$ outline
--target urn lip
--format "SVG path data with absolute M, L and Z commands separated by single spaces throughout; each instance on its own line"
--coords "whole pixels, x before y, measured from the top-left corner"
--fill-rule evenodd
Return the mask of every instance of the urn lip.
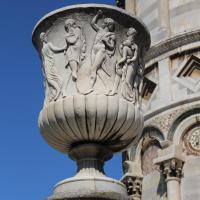
M 138 30 L 142 32 L 143 37 L 141 42 L 143 43 L 143 47 L 145 47 L 146 51 L 150 48 L 151 40 L 150 32 L 149 31 L 146 25 L 139 19 L 131 13 L 125 10 L 118 7 L 105 4 L 75 4 L 77 5 L 66 6 L 55 10 L 48 13 L 41 18 L 36 24 L 32 32 L 32 42 L 36 49 L 38 49 L 37 40 L 38 35 L 39 37 L 39 33 L 37 33 L 44 29 L 41 27 L 45 27 L 47 26 L 47 22 L 50 18 L 53 20 L 50 20 L 49 27 L 57 18 L 55 17 L 59 14 L 67 12 L 65 11 L 73 10 L 94 9 L 102 9 L 111 10 L 116 12 L 120 12 L 122 16 L 125 16 L 132 19 L 134 22 L 136 30 Z M 118 18 L 118 15 L 115 17 Z

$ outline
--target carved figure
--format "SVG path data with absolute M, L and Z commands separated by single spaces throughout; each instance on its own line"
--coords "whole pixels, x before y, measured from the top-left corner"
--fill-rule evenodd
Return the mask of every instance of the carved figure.
M 91 22 L 91 25 L 93 29 L 97 32 L 94 43 L 93 45 L 91 58 L 92 62 L 91 72 L 90 77 L 90 85 L 92 89 L 94 85 L 96 80 L 97 73 L 99 68 L 101 68 L 104 63 L 105 63 L 106 59 L 107 56 L 112 57 L 115 51 L 116 45 L 116 37 L 114 32 L 115 30 L 115 23 L 113 19 L 109 18 L 105 18 L 100 28 L 97 23 L 98 19 L 102 16 L 103 13 L 100 9 L 97 14 L 93 19 Z
M 133 28 L 129 28 L 127 32 L 127 38 L 121 45 L 120 44 L 119 51 L 122 57 L 118 62 L 116 65 L 116 74 L 113 89 L 110 94 L 111 95 L 117 94 L 120 81 L 121 78 L 122 82 L 122 96 L 124 96 L 124 98 L 130 101 L 132 101 L 134 97 L 133 90 L 133 86 L 134 66 L 134 62 L 137 58 L 138 50 L 138 48 L 134 41 L 136 33 L 137 33 L 135 29 Z
M 73 19 L 67 19 L 65 22 L 65 32 L 66 30 L 65 38 L 67 46 L 66 50 L 64 53 L 67 59 L 67 63 L 66 66 L 69 66 L 72 72 L 72 78 L 75 82 L 77 79 L 77 73 L 80 66 L 80 62 L 85 59 L 86 46 L 85 39 L 83 35 L 81 26 L 78 22 Z
M 45 77 L 46 81 L 45 85 L 53 89 L 55 91 L 50 95 L 49 96 L 49 102 L 58 98 L 61 92 L 62 82 L 55 67 L 54 53 L 56 53 L 64 51 L 67 48 L 65 47 L 61 48 L 55 47 L 52 43 L 48 42 L 47 38 L 46 33 L 42 32 L 40 35 L 40 39 L 42 43 L 42 54 L 43 70 Z

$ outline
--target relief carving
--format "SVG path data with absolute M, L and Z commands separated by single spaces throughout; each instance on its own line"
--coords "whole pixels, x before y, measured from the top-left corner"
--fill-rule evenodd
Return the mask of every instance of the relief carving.
M 119 25 L 111 18 L 107 17 L 103 17 L 103 11 L 99 10 L 89 23 L 82 22 L 80 18 L 74 18 L 71 16 L 64 21 L 64 35 L 60 38 L 67 44 L 62 48 L 58 48 L 54 46 L 45 39 L 42 38 L 46 38 L 46 34 L 42 33 L 41 42 L 42 40 L 43 46 L 42 53 L 47 85 L 50 89 L 48 90 L 51 95 L 49 95 L 49 102 L 57 99 L 60 95 L 64 97 L 68 95 L 68 90 L 72 94 L 76 93 L 83 94 L 90 94 L 88 93 L 101 94 L 112 96 L 117 95 L 131 102 L 135 102 L 140 94 L 140 87 L 143 74 L 143 66 L 138 57 L 138 48 L 136 41 L 137 32 L 135 28 L 131 27 L 126 31 L 126 39 L 121 41 L 116 28 Z M 54 54 L 59 52 L 63 53 L 61 60 L 65 60 L 65 64 L 61 67 L 59 61 L 55 64 Z M 87 29 L 92 28 L 93 34 L 90 30 L 91 38 L 87 36 Z M 117 47 L 117 40 L 119 40 L 119 47 Z M 73 91 L 70 89 L 73 85 Z M 101 25 L 98 21 L 102 21 Z M 48 73 L 46 68 L 49 68 Z M 137 90 L 139 93 L 135 94 Z M 59 73 L 63 76 L 58 75 Z
M 91 65 L 90 84 L 90 90 L 93 91 L 93 87 L 95 83 L 97 74 L 99 75 L 105 87 L 107 87 L 107 85 L 104 80 L 104 77 L 101 77 L 101 74 L 98 73 L 99 68 L 102 68 L 107 74 L 107 71 L 106 60 L 114 55 L 116 47 L 116 37 L 114 32 L 115 30 L 115 23 L 113 19 L 109 18 L 105 18 L 101 26 L 100 27 L 97 23 L 99 19 L 103 14 L 103 13 L 100 9 L 98 12 L 92 20 L 91 23 L 92 28 L 97 32 L 95 38 L 92 50 L 91 57 L 92 67 Z
M 117 63 L 116 66 L 116 74 L 113 89 L 111 93 L 109 94 L 113 95 L 118 93 L 118 89 L 120 82 L 120 78 L 122 82 L 121 93 L 124 98 L 129 101 L 133 101 L 135 97 L 135 95 L 133 89 L 133 81 L 134 73 L 136 73 L 136 71 L 134 68 L 134 62 L 136 61 L 138 52 L 138 47 L 135 43 L 135 37 L 137 33 L 135 29 L 131 27 L 131 28 L 128 29 L 127 34 L 127 39 L 120 45 L 119 50 L 120 53 L 122 57 Z
M 42 56 L 43 68 L 43 72 L 45 76 L 45 80 L 46 92 L 47 93 L 49 94 L 45 96 L 48 98 L 44 101 L 48 100 L 47 101 L 49 102 L 57 99 L 61 93 L 62 81 L 55 66 L 54 53 L 65 52 L 63 51 L 67 48 L 65 47 L 61 48 L 55 47 L 52 43 L 48 42 L 47 38 L 46 33 L 42 32 L 40 35 L 40 39 L 42 43 L 41 56 Z
M 66 32 L 65 35 L 65 40 L 67 45 L 66 49 L 64 53 L 67 61 L 66 66 L 67 67 L 69 66 L 72 72 L 72 78 L 75 82 L 77 79 L 77 73 L 80 67 L 80 64 L 83 59 L 84 61 L 85 56 L 86 48 L 85 38 L 84 38 L 81 25 L 76 21 L 73 19 L 68 19 L 65 21 L 65 25 L 64 27 Z

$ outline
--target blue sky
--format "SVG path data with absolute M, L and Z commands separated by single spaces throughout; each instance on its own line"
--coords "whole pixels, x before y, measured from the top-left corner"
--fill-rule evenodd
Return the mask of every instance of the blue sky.
M 37 53 L 33 47 L 31 41 L 31 35 L 33 27 L 40 18 L 48 12 L 58 8 L 72 4 L 83 3 L 101 3 L 114 4 L 115 0 L 72 0 L 1 0 L 0 11 L 1 18 L 0 23 L 0 45 L 1 49 L 0 62 L 1 75 L 0 80 L 0 89 L 1 93 L 0 104 L 0 132 L 1 136 L 0 155 L 0 191 L 1 199 L 6 200 L 42 200 L 51 194 L 54 184 L 63 179 L 71 176 L 75 173 L 76 169 L 75 163 L 62 154 L 53 149 L 47 145 L 40 135 L 37 124 L 38 114 L 42 106 L 43 100 L 43 89 L 41 67 L 39 58 Z M 121 164 L 121 156 L 117 155 L 110 161 L 106 165 L 106 171 L 109 176 L 119 179 L 122 175 Z

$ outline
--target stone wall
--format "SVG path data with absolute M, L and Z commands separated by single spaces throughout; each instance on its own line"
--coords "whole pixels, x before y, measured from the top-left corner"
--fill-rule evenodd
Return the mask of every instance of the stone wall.
M 142 93 L 143 97 L 143 109 L 145 113 L 145 125 L 142 137 L 139 143 L 126 152 L 126 159 L 130 160 L 139 164 L 143 173 L 142 192 L 142 200 L 159 200 L 163 199 L 182 200 L 195 200 L 200 199 L 199 185 L 200 179 L 200 113 L 200 21 L 198 20 L 200 17 L 200 2 L 197 0 L 125 0 L 125 8 L 140 18 L 150 30 L 152 42 L 152 46 L 146 58 L 146 66 L 144 74 L 143 89 Z M 166 164 L 174 170 L 173 165 L 174 161 L 176 165 L 174 174 L 166 174 Z M 161 157 L 157 156 L 158 160 L 162 158 L 164 160 L 155 162 L 154 156 L 159 154 L 160 151 L 165 153 Z M 172 191 L 170 184 L 175 184 L 174 191 Z M 156 151 L 155 144 L 159 147 Z M 168 180 L 175 180 L 173 183 Z M 145 164 L 143 159 L 145 154 Z M 177 146 L 177 152 L 174 150 Z

